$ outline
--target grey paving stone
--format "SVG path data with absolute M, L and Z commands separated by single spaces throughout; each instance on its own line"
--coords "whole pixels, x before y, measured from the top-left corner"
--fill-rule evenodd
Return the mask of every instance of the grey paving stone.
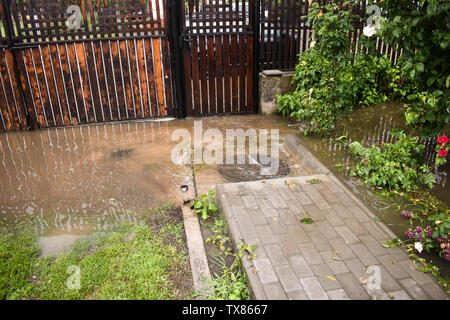
M 297 290 L 299 291 L 289 292 L 288 291 L 287 295 L 289 299 L 290 300 L 309 300 L 309 298 L 305 291 L 303 290 Z
M 309 217 L 315 221 L 325 220 L 325 216 L 322 214 L 321 213 L 319 209 L 316 205 L 305 205 L 304 208 L 306 215 L 306 217 Z
M 346 205 L 354 205 L 355 203 L 355 202 L 347 193 L 342 190 L 339 192 L 334 192 L 335 195 L 341 202 L 342 203 Z
M 340 198 L 339 200 L 329 189 L 322 189 L 324 190 L 319 190 L 320 195 L 330 204 L 341 204 Z
M 420 271 L 416 270 L 417 265 L 413 264 L 410 260 L 404 260 L 399 262 L 399 263 L 419 285 L 423 285 L 432 281 L 430 277 L 426 274 Z
M 348 268 L 358 281 L 361 285 L 366 283 L 369 276 L 366 271 L 366 268 L 361 261 L 357 258 L 352 258 L 354 259 L 345 260 L 345 263 Z
M 386 268 L 393 278 L 397 280 L 402 279 L 409 277 L 409 275 L 404 268 L 400 266 L 400 264 L 389 254 L 385 254 L 387 255 L 383 255 L 377 256 L 377 258 L 385 268 Z
M 409 296 L 416 300 L 428 300 L 430 299 L 424 290 L 418 286 L 418 284 L 414 280 L 410 278 L 406 278 L 406 279 L 399 280 L 399 281 L 402 286 L 407 292 Z
M 329 300 L 329 298 L 325 291 L 323 289 L 318 280 L 314 277 L 309 277 L 311 278 L 306 278 L 300 279 L 301 284 L 309 298 L 312 300 Z
M 342 259 L 350 259 L 356 257 L 355 255 L 349 246 L 343 239 L 334 239 L 329 241 L 334 251 L 336 251 L 338 256 Z
M 362 224 L 376 240 L 383 242 L 384 242 L 390 239 L 390 237 L 378 226 L 376 222 L 372 221 L 368 221 L 370 222 L 366 222 L 362 223 Z
M 330 209 L 328 210 L 323 210 L 322 212 L 325 217 L 330 224 L 334 226 L 339 226 L 344 225 L 344 222 L 336 212 L 334 209 Z
M 344 289 L 338 289 L 336 290 L 328 291 L 327 293 L 330 298 L 330 300 L 350 300 L 349 296 L 346 293 Z
M 290 200 L 286 200 L 286 202 L 288 205 L 288 209 L 294 217 L 297 217 L 304 213 L 304 209 L 297 199 L 288 199 Z
M 321 256 L 318 251 L 312 243 L 303 243 L 298 245 L 303 256 L 310 266 L 311 265 L 320 264 L 324 263 L 324 262 Z
M 323 251 L 332 250 L 332 248 L 329 242 L 324 236 L 322 233 L 316 233 L 314 234 L 308 234 L 309 238 L 310 236 L 311 241 L 314 245 L 318 251 Z
M 401 290 L 397 290 L 399 291 L 392 292 L 388 292 L 388 294 L 391 298 L 393 300 L 411 300 L 410 296 L 405 292 L 407 291 Z
M 295 242 L 300 244 L 303 243 L 310 242 L 311 240 L 305 231 L 298 225 L 300 224 L 294 224 L 296 225 L 291 225 L 287 226 L 287 233 Z
M 297 199 L 300 203 L 300 204 L 304 206 L 307 205 L 312 205 L 313 203 L 313 202 L 306 192 L 302 191 L 296 193 L 297 197 Z M 300 188 L 299 189 L 300 191 Z
M 377 266 L 380 268 L 381 274 L 381 286 L 384 290 L 389 292 L 394 291 L 400 290 L 402 289 L 398 282 L 394 279 L 384 266 L 380 265 Z
M 294 270 L 298 278 L 303 278 L 313 276 L 313 273 L 303 256 L 299 255 L 294 255 L 289 258 L 290 263 Z
M 344 262 L 339 260 L 338 256 L 331 251 L 325 251 L 320 253 L 323 259 L 329 267 L 333 274 L 338 274 L 347 273 L 350 271 L 347 267 Z
M 259 207 L 259 206 L 254 196 L 241 196 L 241 198 L 246 208 L 253 209 L 258 209 Z
M 318 221 L 314 223 L 326 239 L 330 241 L 334 239 L 338 239 L 340 236 L 329 222 L 325 220 L 321 221 Z
M 265 293 L 266 293 L 267 299 L 272 300 L 287 300 L 288 298 L 286 294 L 278 281 L 274 283 L 266 284 L 263 285 Z
M 245 207 L 240 205 L 231 205 L 233 212 L 233 214 L 237 217 L 248 217 L 247 211 Z
M 349 245 L 357 257 L 358 256 L 365 266 L 375 265 L 379 263 L 375 256 L 361 243 L 356 243 L 356 244 Z
M 275 243 L 277 242 L 277 238 L 274 235 L 269 225 L 264 225 L 262 226 L 256 226 L 255 228 L 258 236 L 261 240 L 262 244 L 266 245 L 267 244 Z
M 355 235 L 359 237 L 359 236 L 368 235 L 369 233 L 367 229 L 357 220 L 352 218 L 348 219 L 347 218 L 343 219 L 344 223 Z
M 274 208 L 270 206 L 270 207 L 263 208 L 261 209 L 263 214 L 266 219 L 270 219 L 274 217 L 278 217 L 279 215 L 277 211 Z
M 313 186 L 309 185 L 302 185 L 303 190 L 304 190 L 313 201 L 319 209 L 331 209 L 331 207 L 327 202 Z
M 364 288 L 354 276 L 352 273 L 347 273 L 343 274 L 340 274 L 336 275 L 336 277 L 340 284 L 343 288 L 349 297 L 353 300 L 367 300 L 370 298 L 369 296 Z
M 280 246 L 283 252 L 286 256 L 293 255 L 300 253 L 300 250 L 298 246 L 296 241 L 293 241 L 292 235 L 288 234 L 284 234 L 279 236 L 279 240 Z
M 432 299 L 437 300 L 445 300 L 450 298 L 450 296 L 445 293 L 445 292 L 440 286 L 433 282 L 432 282 L 422 285 L 422 287 L 424 290 Z
M 356 205 L 354 206 L 348 207 L 354 218 L 356 218 L 359 222 L 364 223 L 362 222 L 367 222 L 371 221 L 370 217 L 358 206 Z
M 282 221 L 285 225 L 291 225 L 296 224 L 296 218 L 292 215 L 288 209 L 279 209 L 278 212 L 279 212 L 279 216 Z
M 337 206 L 333 206 L 333 208 L 340 218 L 345 219 L 352 219 L 353 217 L 352 213 L 343 205 L 335 205 Z
M 286 203 L 283 199 L 279 194 L 274 194 L 272 195 L 271 195 L 269 200 L 272 204 L 275 209 L 281 209 L 288 208 L 287 204 Z
M 277 266 L 275 267 L 275 271 L 282 286 L 285 292 L 290 292 L 299 291 L 303 289 L 294 271 L 291 266 L 287 265 L 283 265 L 281 266 Z
M 278 244 L 271 244 L 265 246 L 265 250 L 272 263 L 273 266 L 284 265 L 282 264 L 287 264 L 288 262 L 283 252 Z
M 278 279 L 271 263 L 269 259 L 267 258 L 255 258 L 257 259 L 253 259 L 253 262 L 254 266 L 257 271 L 258 276 L 262 284 L 266 284 L 279 281 L 278 280 Z
M 294 200 L 298 197 L 297 196 L 288 185 L 281 185 L 278 190 L 279 190 L 279 193 L 283 199 L 284 200 L 287 202 L 289 200 Z
M 248 217 L 237 217 L 236 220 L 237 223 L 241 232 L 241 233 L 245 240 L 249 239 L 253 239 L 257 237 L 256 229 L 251 221 Z
M 329 190 L 334 193 L 344 192 L 345 191 L 334 182 L 330 179 L 330 180 L 326 182 L 326 185 Z
M 263 225 L 267 225 L 267 221 L 264 215 L 261 211 L 260 209 L 248 209 L 247 212 L 247 214 L 249 218 L 252 222 L 254 226 Z
M 327 264 L 324 263 L 316 265 L 312 265 L 311 268 L 315 275 L 325 291 L 340 289 L 341 287 L 335 276 L 331 271 Z
M 288 231 L 287 225 L 279 218 L 277 217 L 273 217 L 275 218 L 271 218 L 267 219 L 270 227 L 275 235 L 278 235 L 287 233 Z
M 361 241 L 371 252 L 373 254 L 376 256 L 386 254 L 387 252 L 387 248 L 385 248 L 381 245 L 380 241 L 377 240 L 370 235 L 366 235 L 364 236 L 360 236 L 359 238 Z
M 336 232 L 340 235 L 345 242 L 347 244 L 351 244 L 358 243 L 359 241 L 359 240 L 347 226 L 336 226 L 335 228 Z

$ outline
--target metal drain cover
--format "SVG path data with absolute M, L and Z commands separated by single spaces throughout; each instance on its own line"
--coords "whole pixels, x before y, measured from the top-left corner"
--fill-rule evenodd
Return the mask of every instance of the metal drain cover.
M 290 172 L 290 168 L 287 162 L 267 156 L 246 155 L 244 164 L 226 164 L 218 165 L 218 171 L 223 177 L 232 182 L 253 181 L 277 178 L 287 176 Z M 278 169 L 275 174 L 270 170 L 272 165 L 276 164 L 278 161 Z

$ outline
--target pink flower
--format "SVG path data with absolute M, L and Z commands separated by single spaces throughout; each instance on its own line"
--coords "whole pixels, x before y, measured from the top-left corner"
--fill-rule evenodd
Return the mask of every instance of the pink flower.
M 444 144 L 449 142 L 449 139 L 444 135 L 439 137 L 438 136 L 437 142 L 441 144 Z

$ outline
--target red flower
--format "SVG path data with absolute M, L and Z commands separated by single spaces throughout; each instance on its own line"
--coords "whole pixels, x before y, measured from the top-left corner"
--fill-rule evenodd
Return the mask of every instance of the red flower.
M 441 150 L 440 152 L 439 150 L 438 156 L 441 157 L 445 157 L 448 153 L 448 151 L 446 150 Z
M 438 143 L 443 144 L 448 143 L 449 141 L 449 139 L 444 135 L 442 136 L 440 136 L 437 140 Z

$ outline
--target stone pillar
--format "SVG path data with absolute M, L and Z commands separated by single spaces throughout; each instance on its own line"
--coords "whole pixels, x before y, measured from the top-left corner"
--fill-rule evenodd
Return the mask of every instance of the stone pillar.
M 294 72 L 283 72 L 279 70 L 266 70 L 259 74 L 260 100 L 260 104 L 259 113 L 263 115 L 268 114 L 276 113 L 278 105 L 276 96 L 288 93 L 294 91 L 295 87 L 291 82 L 294 74 Z

